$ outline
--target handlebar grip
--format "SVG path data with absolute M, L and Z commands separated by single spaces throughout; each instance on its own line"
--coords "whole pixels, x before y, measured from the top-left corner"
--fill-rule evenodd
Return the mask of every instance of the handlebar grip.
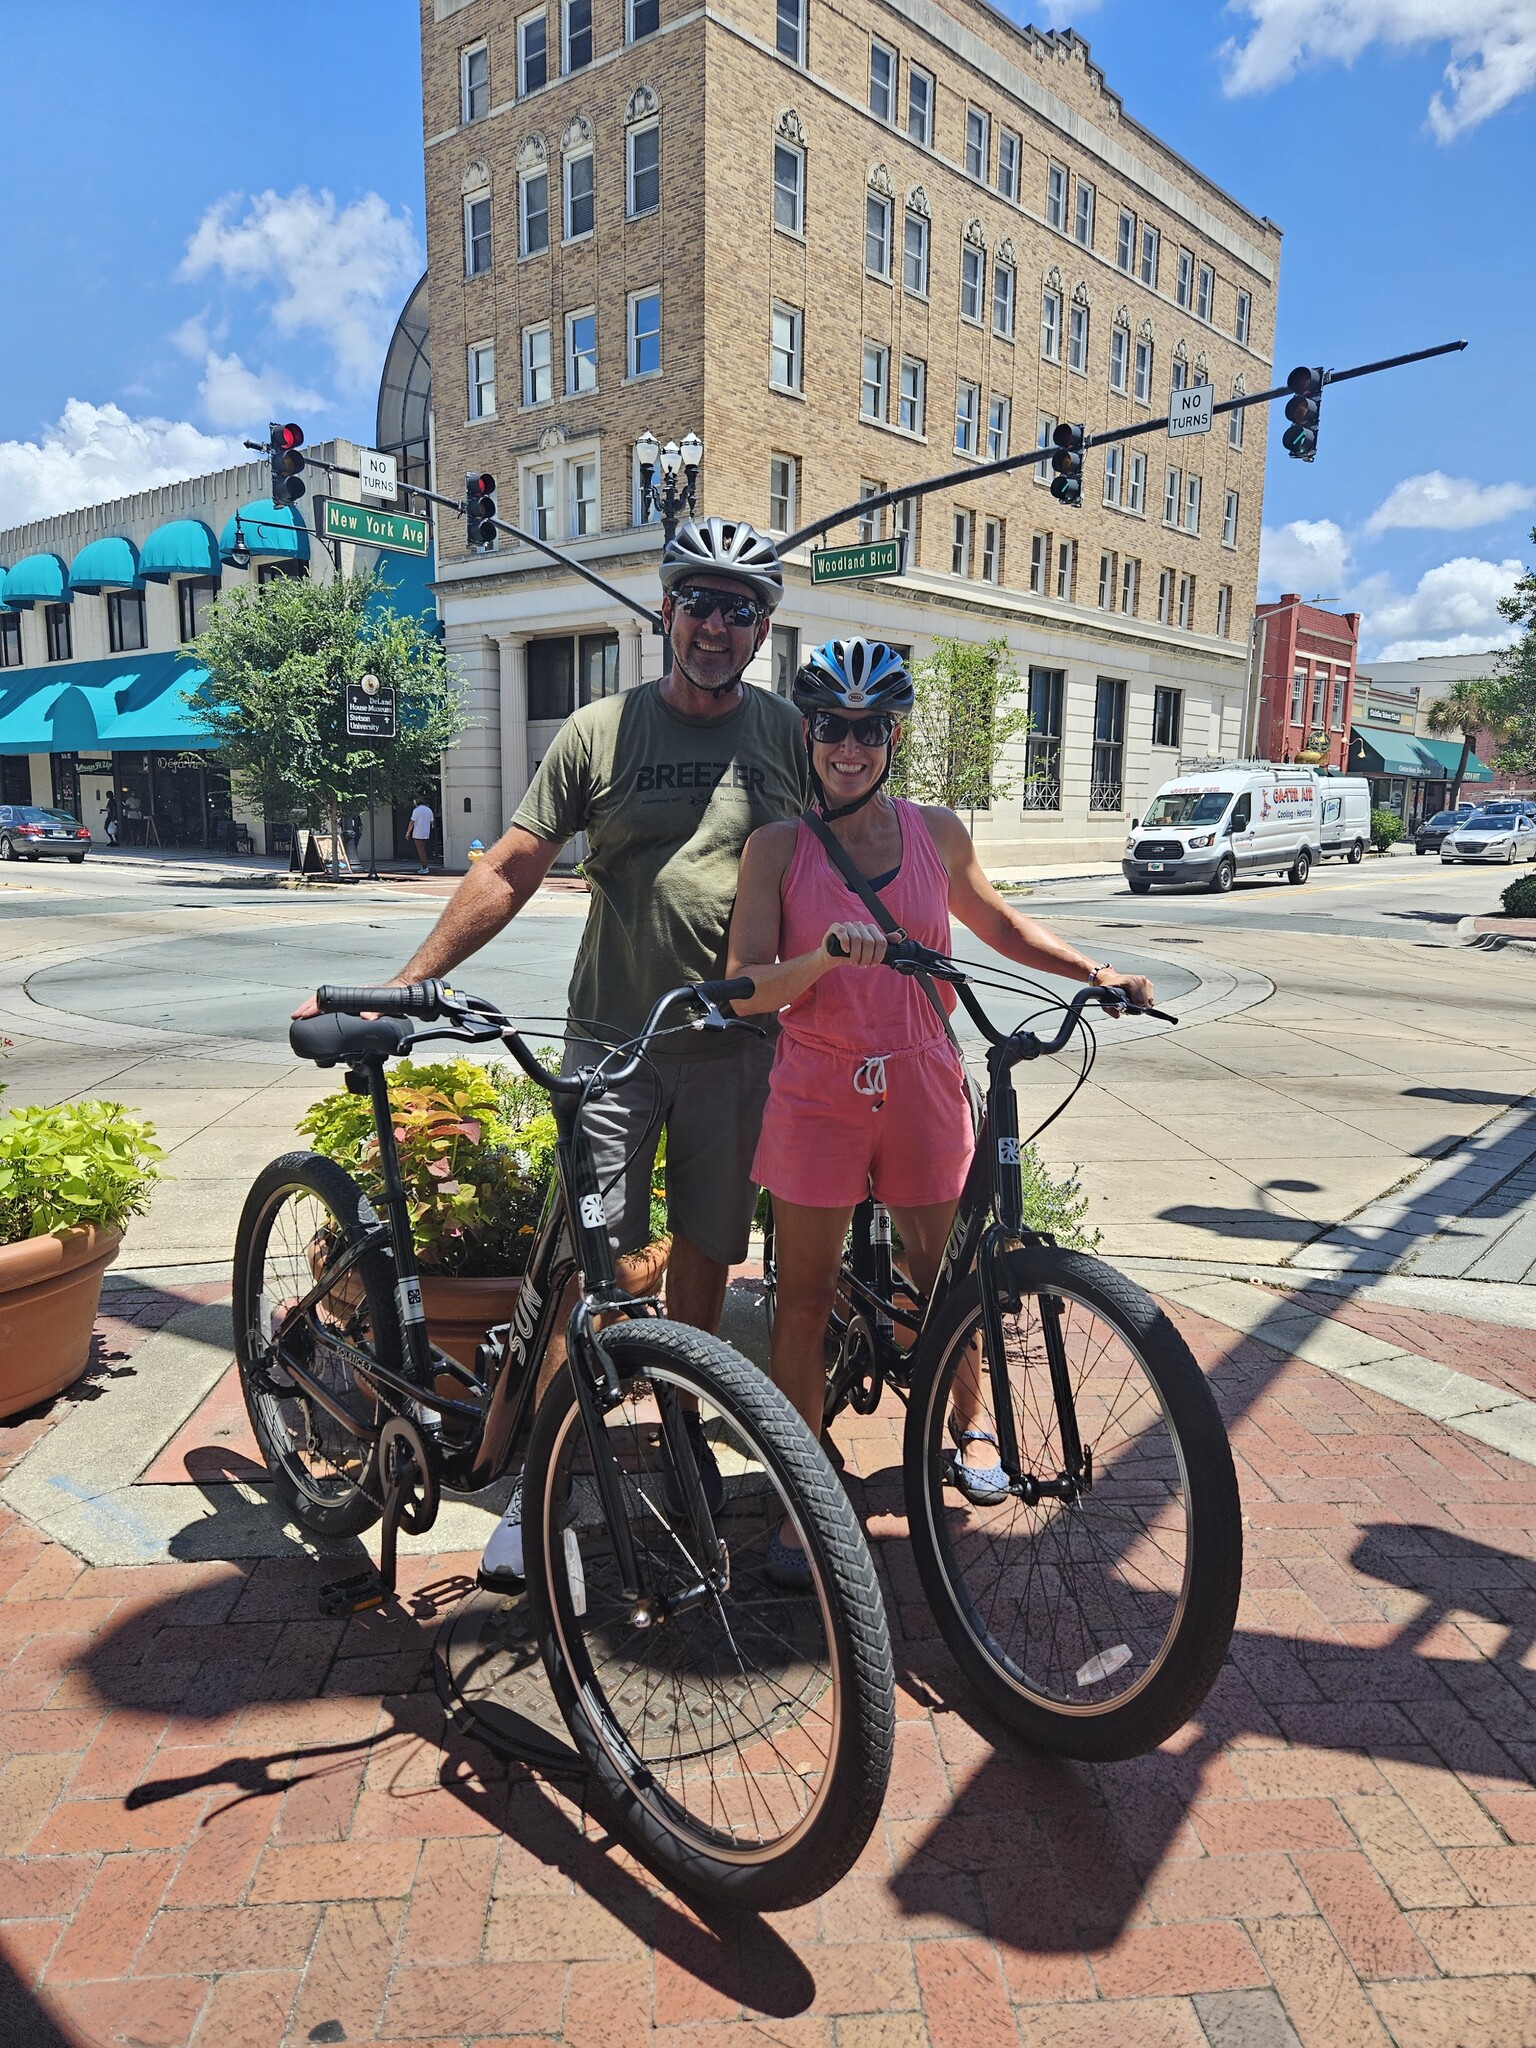
M 720 1009 L 734 1001 L 748 999 L 756 994 L 756 985 L 752 977 L 741 976 L 733 978 L 699 983 L 694 986 L 693 993 L 700 1002 L 711 1008 Z
M 826 942 L 827 951 L 831 957 L 844 959 L 849 957 L 848 949 L 835 933 L 829 933 Z
M 404 986 L 354 987 L 323 985 L 316 990 L 316 1005 L 322 1013 L 335 1012 L 354 1014 L 373 1012 L 383 1016 L 414 1017 L 430 1020 L 441 1015 L 443 988 L 440 981 L 434 979 Z

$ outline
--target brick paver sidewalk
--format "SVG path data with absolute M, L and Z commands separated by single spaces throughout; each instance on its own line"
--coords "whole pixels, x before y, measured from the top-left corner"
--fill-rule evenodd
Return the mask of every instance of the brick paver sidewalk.
M 922 1603 L 901 1520 L 894 1416 L 840 1430 L 888 1583 L 900 1678 L 897 1766 L 881 1826 L 855 1873 L 817 1905 L 757 1923 L 709 1925 L 603 1842 L 572 1800 L 447 1728 L 433 1680 L 432 1646 L 473 1559 L 412 1561 L 401 1611 L 342 1623 L 318 1619 L 314 1592 L 335 1567 L 292 1560 L 91 1570 L 14 1519 L 0 1527 L 0 2041 L 28 2048 L 263 2048 L 343 2040 L 434 2047 L 557 2036 L 581 2048 L 655 2042 L 670 2048 L 916 2048 L 1199 2048 L 1509 2048 L 1536 2041 L 1536 1563 L 1536 1470 L 1183 1309 L 1175 1312 L 1224 1401 L 1239 1459 L 1247 1521 L 1247 1587 L 1232 1659 L 1200 1719 L 1155 1756 L 1101 1769 L 1031 1758 L 985 1720 L 958 1681 Z M 0 1435 L 13 1457 L 37 1425 Z

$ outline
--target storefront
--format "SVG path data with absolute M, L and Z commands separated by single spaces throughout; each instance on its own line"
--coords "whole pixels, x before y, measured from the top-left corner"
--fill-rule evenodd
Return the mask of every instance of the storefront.
M 1462 743 L 1418 738 L 1412 734 L 1355 725 L 1350 732 L 1349 772 L 1369 779 L 1371 807 L 1392 810 L 1410 831 L 1447 804 Z M 1492 771 L 1473 754 L 1469 754 L 1462 778 L 1463 796 L 1476 797 L 1478 785 L 1492 785 Z

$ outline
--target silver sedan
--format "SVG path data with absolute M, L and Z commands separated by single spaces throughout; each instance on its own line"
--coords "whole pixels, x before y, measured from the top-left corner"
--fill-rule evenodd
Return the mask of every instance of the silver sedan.
M 1443 842 L 1440 853 L 1441 863 L 1452 864 L 1465 861 L 1481 861 L 1513 864 L 1521 858 L 1536 862 L 1536 824 L 1521 812 L 1477 812 L 1462 823 Z

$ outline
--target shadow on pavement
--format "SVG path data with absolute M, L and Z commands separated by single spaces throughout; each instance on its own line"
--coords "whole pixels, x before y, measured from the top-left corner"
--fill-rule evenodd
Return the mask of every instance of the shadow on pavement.
M 83 2048 L 80 2036 L 64 2033 L 26 1987 L 0 1951 L 0 2040 L 19 2048 L 58 2048 Z

